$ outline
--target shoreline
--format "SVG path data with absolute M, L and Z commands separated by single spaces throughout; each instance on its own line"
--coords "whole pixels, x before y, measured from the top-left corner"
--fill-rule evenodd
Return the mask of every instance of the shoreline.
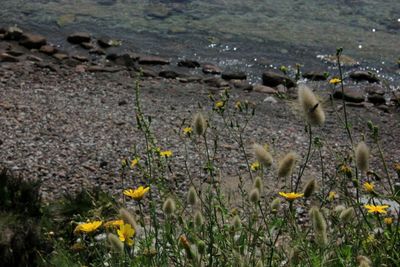
M 87 34 L 76 35 L 68 53 L 64 51 L 54 51 L 58 45 L 48 45 L 45 37 L 26 33 L 13 32 L 17 39 L 4 40 L 10 30 L 0 31 L 3 36 L 0 40 L 0 102 L 2 133 L 0 147 L 4 152 L 0 158 L 0 167 L 7 167 L 29 179 L 41 179 L 43 183 L 42 193 L 44 199 L 55 199 L 63 192 L 74 191 L 85 185 L 97 185 L 104 189 L 114 192 L 120 191 L 119 178 L 120 160 L 129 156 L 129 149 L 134 144 L 141 145 L 134 119 L 134 80 L 140 67 L 143 71 L 141 96 L 146 113 L 153 117 L 157 136 L 164 149 L 172 148 L 177 157 L 182 155 L 176 134 L 183 120 L 189 120 L 198 107 L 207 112 L 210 107 L 209 93 L 217 96 L 228 87 L 234 100 L 247 100 L 258 105 L 257 114 L 247 133 L 246 140 L 248 144 L 257 141 L 273 144 L 275 157 L 297 144 L 302 154 L 306 141 L 305 136 L 298 136 L 303 130 L 303 123 L 298 118 L 294 107 L 296 90 L 292 85 L 293 79 L 275 71 L 264 76 L 264 84 L 251 84 L 245 79 L 248 74 L 239 72 L 226 72 L 219 66 L 189 60 L 182 62 L 186 67 L 174 65 L 179 60 L 149 55 L 122 52 L 113 54 L 114 48 L 100 48 L 97 40 L 90 35 L 89 42 L 77 42 L 78 38 L 88 41 Z M 350 118 L 358 139 L 366 130 L 366 121 L 370 119 L 381 127 L 383 143 L 391 164 L 397 160 L 400 152 L 393 144 L 400 134 L 398 102 L 400 95 L 390 92 L 383 86 L 377 83 L 365 81 L 355 84 L 348 78 L 347 82 L 349 106 Z M 332 117 L 321 132 L 330 148 L 340 151 L 334 144 L 346 134 L 338 129 L 338 124 Z M 325 101 L 330 93 L 328 80 L 307 82 Z M 236 159 L 234 149 L 228 141 L 223 141 L 224 158 L 219 160 L 242 162 L 240 158 Z M 184 190 L 187 186 L 177 164 L 170 178 L 179 182 L 180 190 Z M 334 116 L 335 110 L 341 110 L 341 100 L 336 100 L 334 108 L 325 103 L 329 116 Z M 363 80 L 374 78 L 366 72 L 353 76 Z M 323 73 L 314 73 L 313 79 L 322 79 Z M 88 43 L 94 46 L 88 49 L 82 47 L 82 43 Z M 226 187 L 230 188 L 234 181 L 227 181 Z M 235 172 L 227 170 L 227 175 L 235 176 Z

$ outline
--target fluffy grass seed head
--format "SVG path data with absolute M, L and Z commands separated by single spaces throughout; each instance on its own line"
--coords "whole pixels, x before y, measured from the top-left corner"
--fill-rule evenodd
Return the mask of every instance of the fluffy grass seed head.
M 196 211 L 195 215 L 194 216 L 194 222 L 195 226 L 199 227 L 203 226 L 205 221 L 203 216 L 201 212 L 200 211 Z
M 172 216 L 176 209 L 176 205 L 174 200 L 171 198 L 167 198 L 164 203 L 162 208 L 164 213 L 168 216 Z
M 127 209 L 123 208 L 122 207 L 119 211 L 120 216 L 125 223 L 129 224 L 137 231 L 138 229 L 136 221 L 134 217 Z
M 325 121 L 325 115 L 320 103 L 319 102 L 314 94 L 310 88 L 303 84 L 299 85 L 298 94 L 299 103 L 304 113 L 306 120 L 310 125 L 315 126 L 321 126 Z
M 275 198 L 271 203 L 270 205 L 271 211 L 275 213 L 276 212 L 279 210 L 281 203 L 281 199 L 279 198 Z
M 315 191 L 316 187 L 316 179 L 314 178 L 310 180 L 306 183 L 305 188 L 303 193 L 305 198 L 309 198 Z
M 260 200 L 260 193 L 258 189 L 259 188 L 253 188 L 250 192 L 249 197 L 249 199 L 253 204 L 257 205 Z
M 234 229 L 235 230 L 239 230 L 241 228 L 242 224 L 240 217 L 237 215 L 235 215 L 232 220 L 231 224 Z
M 314 207 L 310 209 L 310 214 L 315 234 L 315 243 L 321 247 L 325 247 L 328 243 L 327 232 L 327 224 L 321 212 L 315 207 Z
M 341 211 L 339 217 L 342 222 L 350 222 L 355 216 L 355 211 L 353 207 L 349 207 L 351 208 L 344 209 Z
M 319 232 L 318 233 L 322 232 L 326 232 L 327 226 L 326 222 L 322 214 L 317 207 L 312 207 L 310 210 L 310 214 L 312 222 L 315 232 Z
M 263 187 L 263 183 L 261 177 L 257 176 L 254 181 L 253 186 L 253 188 L 257 188 L 261 194 Z
M 361 142 L 357 145 L 356 149 L 355 154 L 357 168 L 363 173 L 365 173 L 368 171 L 369 165 L 369 149 L 365 143 L 366 142 Z
M 109 243 L 113 251 L 117 252 L 122 253 L 124 249 L 124 245 L 123 243 L 115 234 L 109 233 L 107 236 L 108 243 Z
M 253 147 L 255 156 L 256 156 L 258 162 L 260 162 L 263 166 L 268 167 L 269 167 L 272 165 L 273 161 L 273 159 L 271 155 L 262 145 L 258 144 L 254 144 Z
M 198 200 L 197 198 L 197 194 L 196 190 L 192 185 L 189 189 L 188 193 L 187 198 L 188 203 L 193 206 L 194 205 L 196 204 Z
M 358 265 L 360 267 L 370 267 L 372 264 L 371 260 L 367 257 L 362 255 L 360 255 L 356 257 Z
M 297 155 L 294 152 L 290 152 L 284 156 L 280 161 L 278 167 L 278 177 L 288 177 L 291 175 L 297 159 Z
M 207 123 L 204 117 L 201 113 L 196 113 L 193 119 L 193 128 L 196 134 L 200 136 L 204 135 L 207 127 Z
M 204 255 L 206 252 L 206 244 L 203 240 L 199 240 L 197 243 L 198 252 L 202 255 Z

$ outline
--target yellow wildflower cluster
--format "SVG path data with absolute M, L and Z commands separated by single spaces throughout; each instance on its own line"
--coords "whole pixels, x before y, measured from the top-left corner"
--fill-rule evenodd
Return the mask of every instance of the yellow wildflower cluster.
M 260 169 L 260 163 L 257 161 L 253 162 L 250 166 L 250 168 L 252 171 L 256 171 Z

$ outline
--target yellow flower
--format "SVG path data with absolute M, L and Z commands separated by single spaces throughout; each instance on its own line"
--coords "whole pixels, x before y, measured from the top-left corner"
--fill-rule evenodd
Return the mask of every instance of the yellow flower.
M 260 169 L 260 163 L 257 161 L 253 162 L 250 166 L 250 169 L 253 171 L 255 171 L 259 169 Z
M 331 79 L 330 79 L 329 83 L 335 85 L 341 83 L 341 79 L 337 78 L 333 78 Z
M 298 198 L 303 197 L 304 194 L 302 193 L 288 192 L 290 193 L 280 192 L 279 191 L 279 195 L 283 197 L 287 200 L 292 201 Z
M 76 226 L 75 230 L 74 228 L 74 233 L 84 232 L 85 233 L 89 233 L 94 231 L 102 225 L 102 221 L 92 221 L 94 222 L 82 223 Z
M 130 246 L 133 245 L 134 242 L 132 238 L 133 237 L 135 233 L 135 229 L 129 224 L 122 224 L 118 230 L 117 231 L 118 236 L 120 240 Z
M 137 201 L 140 201 L 143 197 L 147 191 L 149 191 L 150 188 L 149 187 L 143 188 L 145 187 L 141 186 L 140 187 L 134 190 L 132 189 L 128 189 L 123 191 L 123 194 L 132 198 Z
M 345 165 L 347 164 L 342 164 L 340 167 L 340 172 L 347 175 L 352 173 L 352 171 L 350 167 L 351 166 Z
M 366 181 L 363 185 L 364 190 L 367 192 L 372 193 L 374 190 L 375 185 L 371 182 L 372 183 L 367 182 Z
M 395 163 L 394 166 L 394 168 L 396 172 L 400 172 L 400 163 Z
M 393 222 L 393 218 L 391 217 L 388 217 L 384 218 L 384 223 L 387 225 L 391 225 Z
M 139 160 L 139 158 L 133 158 L 135 159 L 131 160 L 130 164 L 130 168 L 132 169 L 138 164 Z
M 224 102 L 222 101 L 218 101 L 215 103 L 215 107 L 219 109 L 223 107 L 224 106 Z
M 387 213 L 386 209 L 389 208 L 389 205 L 364 205 L 365 208 L 368 209 L 368 213 L 374 213 L 378 214 L 380 213 L 385 214 Z
M 183 128 L 183 130 L 184 134 L 189 135 L 191 134 L 193 130 L 192 127 L 187 127 Z
M 332 191 L 330 192 L 329 192 L 328 196 L 328 200 L 331 201 L 332 201 L 336 198 L 337 194 L 336 192 Z
M 172 156 L 172 154 L 173 154 L 171 150 L 167 150 L 165 151 L 161 151 L 160 154 L 161 157 L 167 157 L 165 158 Z
M 105 228 L 116 227 L 118 227 L 124 224 L 124 221 L 122 220 L 113 220 L 106 222 L 104 225 Z
M 235 104 L 235 108 L 237 109 L 241 109 L 241 102 L 239 101 L 238 100 Z

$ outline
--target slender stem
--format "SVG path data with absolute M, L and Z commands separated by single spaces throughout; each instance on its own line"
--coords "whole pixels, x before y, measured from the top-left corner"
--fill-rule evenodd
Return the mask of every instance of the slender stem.
M 305 161 L 300 170 L 299 173 L 296 183 L 294 192 L 297 192 L 298 187 L 300 183 L 301 177 L 302 177 L 306 167 L 310 158 L 312 143 L 312 127 L 309 123 L 308 125 L 309 137 L 309 142 L 308 149 Z

